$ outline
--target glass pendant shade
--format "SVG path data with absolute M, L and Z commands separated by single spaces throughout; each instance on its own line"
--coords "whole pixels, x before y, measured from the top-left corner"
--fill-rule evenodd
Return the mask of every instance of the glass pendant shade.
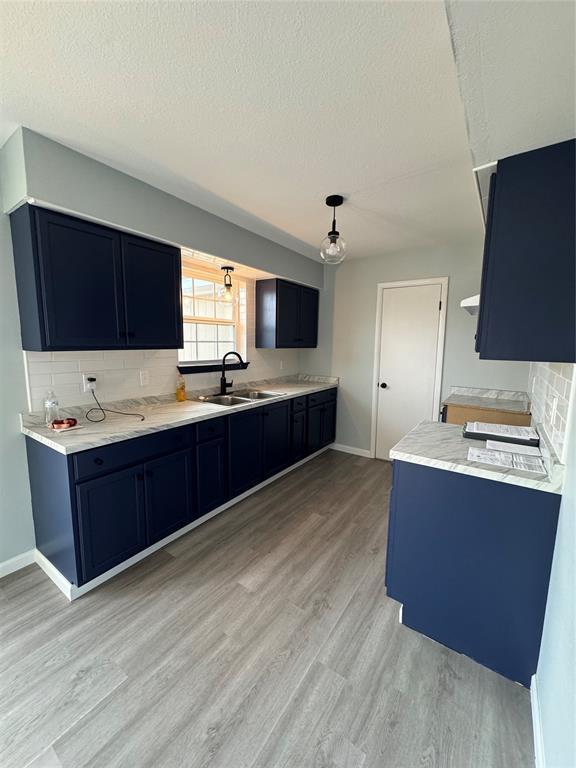
M 320 247 L 320 256 L 323 262 L 327 264 L 334 265 L 341 263 L 346 256 L 346 243 L 342 237 L 328 234 L 322 241 Z

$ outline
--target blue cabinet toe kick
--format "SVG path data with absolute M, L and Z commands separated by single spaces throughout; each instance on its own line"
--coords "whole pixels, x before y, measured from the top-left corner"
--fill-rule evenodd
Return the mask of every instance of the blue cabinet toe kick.
M 507 677 L 528 687 L 537 666 L 560 502 L 559 495 L 395 460 L 393 490 L 391 495 L 386 579 L 387 595 L 403 604 L 401 623 Z

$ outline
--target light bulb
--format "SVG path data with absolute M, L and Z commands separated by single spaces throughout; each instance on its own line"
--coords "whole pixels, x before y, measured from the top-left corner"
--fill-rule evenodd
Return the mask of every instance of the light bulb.
M 324 263 L 334 265 L 341 263 L 346 256 L 346 244 L 342 237 L 330 235 L 323 239 L 320 248 L 320 257 Z

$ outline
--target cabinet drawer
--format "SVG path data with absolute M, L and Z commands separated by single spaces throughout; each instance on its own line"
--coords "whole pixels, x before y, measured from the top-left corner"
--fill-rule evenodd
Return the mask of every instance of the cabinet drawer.
M 297 412 L 306 409 L 306 396 L 301 396 L 292 400 L 292 408 L 293 412 Z
M 218 417 L 216 418 L 200 422 L 197 426 L 198 443 L 213 439 L 225 437 L 225 417 Z
M 76 480 L 79 481 L 118 469 L 122 467 L 141 462 L 158 455 L 172 451 L 189 447 L 193 440 L 193 428 L 187 427 L 168 430 L 155 434 L 123 441 L 110 445 L 81 452 L 74 455 L 73 460 Z
M 308 406 L 310 407 L 330 402 L 336 401 L 337 393 L 336 388 L 308 395 Z

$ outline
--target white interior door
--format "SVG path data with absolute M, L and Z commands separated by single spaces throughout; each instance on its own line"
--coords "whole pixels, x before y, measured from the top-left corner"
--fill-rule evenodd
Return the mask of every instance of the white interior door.
M 423 419 L 436 419 L 434 396 L 436 381 L 437 357 L 440 331 L 442 283 L 383 288 L 380 340 L 380 358 L 377 405 L 376 458 L 389 459 L 389 451 L 400 439 Z

